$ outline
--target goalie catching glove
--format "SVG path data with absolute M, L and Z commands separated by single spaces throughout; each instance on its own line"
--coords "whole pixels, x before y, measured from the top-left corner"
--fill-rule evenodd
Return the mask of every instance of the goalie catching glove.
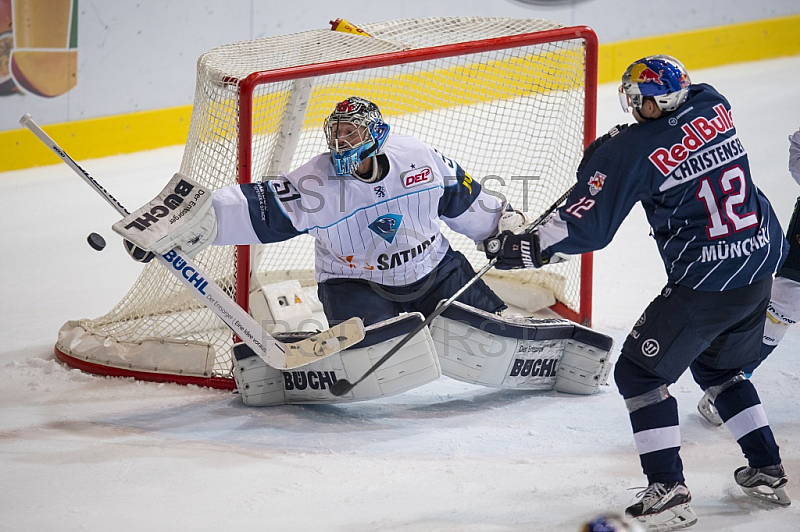
M 128 252 L 134 259 L 144 263 L 149 261 L 147 252 L 162 255 L 177 247 L 190 258 L 196 255 L 213 241 L 217 233 L 216 217 L 212 204 L 212 192 L 183 174 L 176 173 L 164 189 L 151 201 L 143 207 L 114 224 L 112 228 L 126 240 L 125 245 Z

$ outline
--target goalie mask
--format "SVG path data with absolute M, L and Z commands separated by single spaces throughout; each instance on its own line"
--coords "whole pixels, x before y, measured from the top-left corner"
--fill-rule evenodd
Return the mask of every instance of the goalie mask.
M 691 80 L 684 66 L 675 58 L 664 55 L 656 55 L 643 58 L 630 65 L 622 76 L 622 83 L 619 89 L 619 95 L 621 106 L 625 112 L 629 112 L 631 108 L 638 111 L 642 107 L 645 97 L 652 97 L 660 109 L 665 112 L 674 111 L 686 101 Z
M 325 135 L 337 176 L 345 176 L 350 175 L 366 182 L 373 182 L 379 177 L 377 164 L 373 164 L 373 170 L 371 178 L 365 178 L 357 175 L 356 171 L 363 161 L 370 157 L 374 157 L 381 153 L 384 144 L 388 136 L 390 128 L 383 120 L 380 110 L 374 103 L 359 97 L 349 97 L 338 104 L 324 124 Z

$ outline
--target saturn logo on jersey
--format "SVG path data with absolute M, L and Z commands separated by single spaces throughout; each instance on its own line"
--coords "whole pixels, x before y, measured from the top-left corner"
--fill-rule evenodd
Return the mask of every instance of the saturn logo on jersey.
M 368 226 L 371 230 L 383 239 L 390 244 L 393 242 L 401 223 L 403 216 L 398 214 L 388 214 L 386 215 L 382 215 L 370 224 Z
M 412 169 L 401 174 L 402 185 L 407 189 L 433 181 L 434 175 L 430 167 L 424 166 L 425 167 Z

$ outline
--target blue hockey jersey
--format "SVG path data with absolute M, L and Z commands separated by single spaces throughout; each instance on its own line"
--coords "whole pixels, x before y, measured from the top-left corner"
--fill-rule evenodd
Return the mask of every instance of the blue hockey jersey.
M 540 242 L 545 258 L 555 253 L 577 254 L 600 249 L 608 244 L 627 215 L 638 201 L 643 205 L 670 282 L 703 291 L 718 291 L 740 287 L 775 272 L 785 258 L 788 247 L 778 220 L 768 200 L 753 183 L 746 150 L 736 132 L 728 101 L 708 84 L 691 85 L 688 100 L 676 111 L 659 119 L 629 127 L 600 145 L 590 157 L 578 176 L 578 182 L 564 206 L 539 230 Z

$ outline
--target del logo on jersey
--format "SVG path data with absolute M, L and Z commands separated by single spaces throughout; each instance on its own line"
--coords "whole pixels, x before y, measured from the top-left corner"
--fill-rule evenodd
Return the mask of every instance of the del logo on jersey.
M 424 165 L 424 167 L 407 171 L 401 174 L 401 178 L 403 185 L 406 189 L 431 182 L 435 179 L 433 173 L 430 167 Z

